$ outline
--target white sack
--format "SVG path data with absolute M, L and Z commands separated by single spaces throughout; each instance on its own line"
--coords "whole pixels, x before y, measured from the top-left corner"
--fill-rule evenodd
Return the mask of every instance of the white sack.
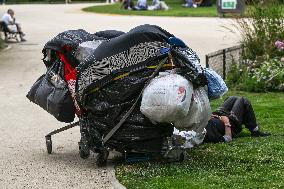
M 174 122 L 174 126 L 179 129 L 183 129 L 196 131 L 196 132 L 200 133 L 203 131 L 207 124 L 210 118 L 212 113 L 207 93 L 204 87 L 199 87 L 193 91 L 193 95 L 190 107 L 187 116 L 182 119 L 179 119 Z
M 140 110 L 142 113 L 152 121 L 157 122 L 162 122 L 171 123 L 186 116 L 189 110 L 190 103 L 193 91 L 193 88 L 191 83 L 183 77 L 177 74 L 168 73 L 162 72 L 159 76 L 153 79 L 150 83 L 145 89 L 143 93 Z

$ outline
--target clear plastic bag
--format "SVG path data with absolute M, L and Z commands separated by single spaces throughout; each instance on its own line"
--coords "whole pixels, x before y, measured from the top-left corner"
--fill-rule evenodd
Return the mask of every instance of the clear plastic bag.
M 196 132 L 192 130 L 188 131 L 180 131 L 174 127 L 173 136 L 172 138 L 177 139 L 179 138 L 180 142 L 179 142 L 182 148 L 187 149 L 194 147 L 202 143 L 205 137 L 206 133 L 206 129 L 202 129 L 204 130 L 201 132 Z
M 198 132 L 202 132 L 206 126 L 208 121 L 210 118 L 212 113 L 209 101 L 206 90 L 205 91 L 204 87 L 200 87 L 196 89 L 195 89 L 193 93 L 193 97 L 192 98 L 190 107 L 187 116 L 182 119 L 179 119 L 174 122 L 174 126 L 179 129 L 194 130 L 192 131 Z
M 189 110 L 190 102 L 192 96 L 193 90 L 192 84 L 187 80 L 183 77 L 177 74 L 162 72 L 159 76 L 153 79 L 150 83 L 145 89 L 143 93 L 140 111 L 147 117 L 152 121 L 161 123 L 162 122 L 167 123 L 171 123 L 186 116 Z

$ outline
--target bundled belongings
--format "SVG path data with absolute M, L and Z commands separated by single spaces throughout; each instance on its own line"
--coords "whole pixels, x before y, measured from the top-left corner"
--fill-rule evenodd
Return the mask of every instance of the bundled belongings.
M 228 89 L 224 81 L 219 74 L 218 74 L 213 70 L 209 68 L 205 68 L 205 74 L 207 78 L 208 82 L 208 95 L 209 99 L 216 99 L 222 97 L 228 90 Z
M 68 89 L 67 84 L 62 78 L 63 74 L 61 73 L 62 69 L 62 65 L 60 62 L 56 62 L 47 70 L 46 74 L 42 75 L 31 88 L 27 95 L 27 98 L 44 109 L 55 117 L 58 121 L 67 122 L 73 122 L 75 115 L 75 107 L 72 100 L 70 93 Z
M 58 120 L 64 122 L 72 122 L 75 117 L 75 107 L 77 104 L 73 102 L 72 97 L 72 93 L 76 94 L 75 93 L 75 85 L 74 90 L 70 90 L 72 87 L 72 83 L 77 77 L 72 75 L 72 72 L 79 63 L 75 56 L 76 50 L 80 43 L 96 39 L 96 37 L 83 30 L 70 30 L 59 34 L 54 38 L 47 43 L 42 51 L 44 56 L 43 61 L 47 69 L 46 74 L 40 77 L 27 94 L 27 98 L 47 111 L 51 114 Z M 58 83 L 62 83 L 59 85 Z M 73 97 L 74 100 L 74 94 Z
M 72 122 L 75 117 L 75 109 L 78 116 L 80 113 L 80 108 L 76 101 L 75 96 L 76 71 L 75 69 L 84 58 L 93 53 L 94 49 L 104 40 L 108 40 L 105 38 L 96 36 L 81 29 L 79 30 L 69 30 L 61 33 L 45 44 L 45 45 L 42 51 L 44 56 L 43 61 L 47 69 L 46 75 L 40 77 L 31 89 L 27 95 L 28 99 L 37 104 L 55 117 L 58 121 L 67 122 Z M 102 31 L 100 35 L 104 35 L 108 34 L 108 36 L 117 35 L 114 31 L 108 32 Z M 60 87 L 53 82 L 60 82 L 62 83 Z
M 175 127 L 182 129 L 183 128 L 191 129 L 192 130 L 202 132 L 207 124 L 207 121 L 210 119 L 211 115 L 211 109 L 209 101 L 206 90 L 205 91 L 204 87 L 200 87 L 195 89 L 194 88 L 193 94 L 188 112 L 188 114 L 182 118 L 175 121 L 174 123 Z
M 43 51 L 46 57 L 44 61 L 48 69 L 58 61 L 64 64 L 64 73 L 63 78 L 67 84 L 70 91 L 79 121 L 81 136 L 79 144 L 80 156 L 87 159 L 91 151 L 98 153 L 97 165 L 105 164 L 110 149 L 122 152 L 128 161 L 136 160 L 158 155 L 173 160 L 182 160 L 184 150 L 182 146 L 177 146 L 172 141 L 174 126 L 186 129 L 192 129 L 197 133 L 203 133 L 204 124 L 209 120 L 208 115 L 211 111 L 207 95 L 204 91 L 207 85 L 207 80 L 204 71 L 199 62 L 198 56 L 178 38 L 158 26 L 150 25 L 143 25 L 135 28 L 126 33 L 122 32 L 109 30 L 90 34 L 81 30 L 74 30 L 63 32 L 46 44 Z M 75 123 L 52 132 L 46 136 L 49 153 L 51 153 L 51 136 L 76 125 Z M 148 108 L 153 105 L 163 115 L 155 115 Z M 155 98 L 155 94 L 163 96 L 158 103 Z M 132 154 L 149 154 L 146 156 L 137 156 Z M 164 109 L 158 108 L 159 104 L 163 105 Z M 169 86 L 159 84 L 168 82 Z M 149 98 L 145 100 L 143 96 Z M 159 86 L 163 87 L 160 91 Z
M 162 122 L 171 123 L 175 126 L 173 136 L 180 144 L 178 144 L 184 148 L 190 148 L 200 144 L 204 139 L 206 132 L 205 128 L 211 116 L 211 109 L 206 91 L 203 86 L 193 90 L 192 84 L 177 74 L 167 74 L 162 71 L 162 75 L 154 78 L 144 91 L 140 108 L 141 112 L 153 122 Z M 180 131 L 176 128 L 183 129 L 183 131 Z M 181 140 L 184 140 L 181 144 Z
M 143 25 L 145 26 L 139 26 L 120 36 L 104 42 L 97 48 L 94 54 L 81 63 L 78 70 L 77 85 L 77 99 L 88 112 L 87 121 L 93 123 L 86 129 L 81 129 L 86 131 L 87 135 L 92 137 L 91 142 L 89 141 L 88 145 L 96 147 L 96 151 L 103 151 L 104 146 L 110 147 L 123 152 L 148 152 L 160 154 L 164 139 L 172 135 L 173 127 L 172 123 L 160 123 L 154 124 L 139 111 L 139 103 L 133 110 L 127 118 L 123 117 L 132 109 L 134 103 L 153 74 L 162 62 L 163 66 L 157 71 L 166 71 L 174 68 L 178 70 L 178 74 L 191 82 L 195 87 L 200 86 L 205 86 L 207 81 L 202 68 L 199 63 L 199 59 L 193 51 L 185 46 L 179 46 L 179 43 L 170 43 L 170 39 L 175 37 L 157 26 Z M 112 136 L 109 140 L 101 140 L 110 132 L 119 124 L 121 120 L 125 120 L 122 125 Z M 88 134 L 91 130 L 94 134 Z

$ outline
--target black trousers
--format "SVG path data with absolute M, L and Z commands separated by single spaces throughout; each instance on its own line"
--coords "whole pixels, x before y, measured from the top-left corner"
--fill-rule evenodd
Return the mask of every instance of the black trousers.
M 257 126 L 257 124 L 255 114 L 252 106 L 251 103 L 246 97 L 230 96 L 225 101 L 218 110 L 217 112 L 227 112 L 231 123 L 233 132 L 236 134 L 240 133 L 242 129 L 242 125 L 246 125 L 244 126 L 251 131 L 253 131 Z

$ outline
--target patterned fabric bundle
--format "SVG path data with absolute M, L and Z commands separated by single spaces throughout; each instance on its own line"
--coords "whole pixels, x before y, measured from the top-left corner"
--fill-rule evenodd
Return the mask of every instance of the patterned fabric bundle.
M 141 99 L 137 98 L 147 83 L 156 73 L 156 71 L 163 71 L 175 69 L 176 73 L 180 75 L 192 83 L 194 89 L 207 85 L 207 80 L 205 76 L 204 71 L 199 62 L 199 58 L 193 50 L 188 47 L 180 40 L 165 30 L 155 25 L 143 25 L 135 28 L 126 33 L 113 30 L 108 30 L 91 34 L 83 30 L 71 30 L 63 32 L 59 34 L 45 45 L 43 51 L 44 56 L 43 60 L 48 70 L 58 61 L 64 65 L 63 72 L 60 78 L 64 78 L 68 86 L 69 91 L 76 109 L 76 114 L 79 118 L 81 137 L 79 144 L 81 157 L 86 158 L 91 150 L 102 155 L 109 148 L 115 149 L 123 153 L 132 151 L 160 153 L 166 137 L 172 136 L 173 126 L 171 123 L 160 123 L 154 124 L 146 117 L 139 110 Z M 89 55 L 80 63 L 76 57 L 76 50 L 81 43 L 95 40 L 99 40 L 100 44 L 94 49 L 93 54 Z M 120 128 L 104 143 L 102 139 L 122 120 L 124 120 Z M 137 106 L 131 106 L 136 102 Z M 131 114 L 127 114 L 131 108 Z M 125 115 L 129 115 L 124 119 Z
M 171 34 L 157 26 L 149 25 L 143 25 L 135 28 L 124 34 L 101 43 L 91 56 L 85 59 L 77 68 L 76 97 L 80 106 L 84 108 L 85 115 L 84 118 L 88 117 L 89 127 L 83 132 L 88 132 L 89 140 L 88 145 L 98 149 L 102 148 L 102 137 L 106 135 L 120 120 L 124 114 L 128 111 L 137 97 L 144 87 L 147 80 L 162 59 L 168 59 L 160 71 L 163 71 L 175 68 L 179 74 L 193 83 L 194 87 L 207 85 L 207 81 L 202 68 L 199 63 L 199 59 L 195 52 L 186 46 L 180 46 L 171 43 L 169 39 L 175 37 Z M 122 152 L 126 150 L 131 150 L 149 152 L 160 152 L 162 144 L 164 138 L 172 135 L 173 127 L 170 123 L 163 123 L 154 124 L 139 111 L 140 102 L 121 127 L 111 138 L 105 145 Z M 144 145 L 147 143 L 152 145 Z
M 110 82 L 115 78 L 121 75 L 131 72 L 143 71 L 148 66 L 154 66 L 158 64 L 158 60 L 166 56 L 168 52 L 172 53 L 174 64 L 181 69 L 181 74 L 196 86 L 203 86 L 207 84 L 207 81 L 202 68 L 199 62 L 199 58 L 194 51 L 187 47 L 183 48 L 177 47 L 168 43 L 168 39 L 174 36 L 161 28 L 153 25 L 143 25 L 135 28 L 126 33 L 112 39 L 104 42 L 95 50 L 94 54 L 86 59 L 79 65 L 76 88 L 77 94 L 77 100 L 84 105 L 84 97 L 91 91 L 105 85 Z M 157 60 L 150 64 L 148 63 L 153 60 Z

